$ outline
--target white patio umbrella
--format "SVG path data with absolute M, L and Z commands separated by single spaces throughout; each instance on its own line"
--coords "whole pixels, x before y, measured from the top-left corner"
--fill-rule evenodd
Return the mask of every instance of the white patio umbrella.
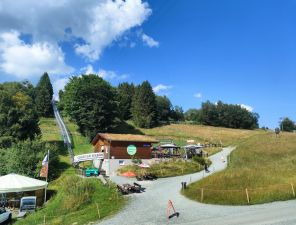
M 7 175 L 3 176 L 0 177 L 0 193 L 5 193 L 22 192 L 33 191 L 47 188 L 48 182 L 43 181 L 24 176 L 12 173 Z
M 137 165 L 142 168 L 147 168 L 151 167 L 147 164 L 144 163 Z

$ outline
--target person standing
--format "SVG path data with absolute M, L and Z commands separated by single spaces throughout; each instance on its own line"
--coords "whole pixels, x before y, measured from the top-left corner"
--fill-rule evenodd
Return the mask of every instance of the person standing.
M 205 172 L 208 172 L 206 173 L 210 172 L 208 169 L 208 164 L 209 163 L 205 162 Z

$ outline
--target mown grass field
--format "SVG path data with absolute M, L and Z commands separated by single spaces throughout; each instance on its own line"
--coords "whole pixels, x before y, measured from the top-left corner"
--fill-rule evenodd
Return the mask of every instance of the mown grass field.
M 150 129 L 140 129 L 141 132 L 147 135 L 152 136 L 159 139 L 170 139 L 174 140 L 178 144 L 182 145 L 186 144 L 186 140 L 194 140 L 197 142 L 203 143 L 207 142 L 220 144 L 221 142 L 223 146 L 235 145 L 241 141 L 254 135 L 264 132 L 259 130 L 253 131 L 251 130 L 233 129 L 218 127 L 214 127 L 199 125 L 174 124 L 173 124 L 167 125 Z
M 55 225 L 68 225 L 72 224 L 79 225 L 87 224 L 91 222 L 95 222 L 103 218 L 114 214 L 123 208 L 126 201 L 122 196 L 117 194 L 117 190 L 115 186 L 105 186 L 97 179 L 93 178 L 87 179 L 83 179 L 75 175 L 75 170 L 70 164 L 70 160 L 66 150 L 63 146 L 58 127 L 54 119 L 46 119 L 42 118 L 40 121 L 40 126 L 42 133 L 42 139 L 49 142 L 56 143 L 60 146 L 61 156 L 60 154 L 62 175 L 57 179 L 50 182 L 48 194 L 52 197 L 46 204 L 46 206 L 22 220 L 17 221 L 15 225 L 31 225 L 44 224 L 44 217 L 45 215 L 46 224 Z M 80 142 L 83 147 L 83 137 L 78 133 L 73 132 L 72 134 L 73 140 L 77 141 L 77 148 Z
M 223 204 L 237 205 L 254 204 L 269 202 L 280 200 L 286 200 L 294 198 L 293 188 L 296 184 L 296 133 L 281 133 L 280 138 L 276 138 L 274 133 L 270 132 L 265 132 L 251 137 L 245 140 L 238 145 L 236 150 L 232 152 L 230 157 L 231 161 L 227 169 L 198 182 L 191 184 L 183 194 L 189 198 L 198 201 L 203 201 L 204 203 Z M 248 203 L 247 194 L 248 192 L 250 203 Z M 203 198 L 202 195 L 202 188 L 203 190 Z

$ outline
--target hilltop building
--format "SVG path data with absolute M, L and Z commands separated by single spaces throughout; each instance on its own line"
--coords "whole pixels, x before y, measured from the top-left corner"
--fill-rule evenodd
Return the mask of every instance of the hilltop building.
M 102 169 L 106 171 L 106 175 L 109 176 L 115 174 L 116 170 L 121 166 L 132 164 L 132 159 L 141 159 L 143 163 L 147 163 L 151 158 L 151 148 L 153 143 L 158 143 L 158 141 L 151 137 L 143 135 L 121 134 L 102 133 L 98 133 L 92 141 L 92 144 L 95 152 L 104 152 L 104 160 L 103 164 Z M 98 168 L 99 162 L 94 162 Z

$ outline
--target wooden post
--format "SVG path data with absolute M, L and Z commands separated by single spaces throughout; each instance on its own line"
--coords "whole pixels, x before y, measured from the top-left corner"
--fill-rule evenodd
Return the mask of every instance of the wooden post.
M 248 192 L 247 187 L 245 190 L 247 198 L 248 204 L 250 203 L 249 195 Z
M 203 202 L 204 195 L 204 191 L 202 187 L 201 192 L 201 202 Z
M 292 192 L 294 197 L 295 197 L 295 193 L 293 184 L 291 183 Z
M 44 215 L 44 222 L 43 220 L 44 224 L 45 225 L 46 225 L 46 215 Z
M 100 219 L 101 219 L 99 207 L 98 203 L 96 203 L 97 211 L 99 218 Z

